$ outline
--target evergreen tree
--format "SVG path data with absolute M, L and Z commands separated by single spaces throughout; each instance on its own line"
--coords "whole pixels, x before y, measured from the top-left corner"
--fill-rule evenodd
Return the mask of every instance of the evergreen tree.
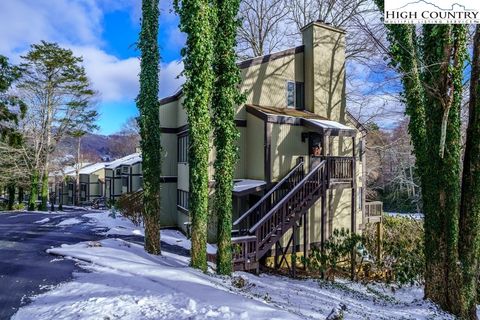
M 218 220 L 217 239 L 218 250 L 217 255 L 217 273 L 229 275 L 232 271 L 231 229 L 232 225 L 232 195 L 233 181 L 237 154 L 236 141 L 238 137 L 238 131 L 235 124 L 235 107 L 241 103 L 243 97 L 238 91 L 238 85 L 240 81 L 240 72 L 236 62 L 236 56 L 235 51 L 238 22 L 237 18 L 240 0 L 216 0 L 216 34 L 222 34 L 215 42 L 213 68 L 215 75 L 212 103 L 212 120 L 214 136 L 214 145 L 216 149 L 216 159 L 214 164 L 215 172 L 215 191 L 213 209 Z
M 8 59 L 5 57 L 0 55 L 0 140 L 12 145 L 17 145 L 21 143 L 22 137 L 16 127 L 18 124 L 18 120 L 24 116 L 26 110 L 26 106 L 24 102 L 16 96 L 9 93 L 9 90 L 13 83 L 18 80 L 21 74 L 19 69 L 9 64 Z
M 140 36 L 138 46 L 141 52 L 140 90 L 137 100 L 137 105 L 140 114 L 138 121 L 140 129 L 142 156 L 143 186 L 143 217 L 145 225 L 145 250 L 150 253 L 155 254 L 161 254 L 160 241 L 160 191 L 161 167 L 162 163 L 161 152 L 159 108 L 158 98 L 159 82 L 158 74 L 159 70 L 158 23 L 159 15 L 158 0 L 142 0 L 142 22 Z
M 22 77 L 18 86 L 27 97 L 25 101 L 29 107 L 30 117 L 29 116 L 30 144 L 33 151 L 32 161 L 31 184 L 29 210 L 34 209 L 38 193 L 38 186 L 41 182 L 41 199 L 40 210 L 47 210 L 48 192 L 48 179 L 51 155 L 56 149 L 57 143 L 61 140 L 70 132 L 81 126 L 89 126 L 93 129 L 98 113 L 93 109 L 92 100 L 95 94 L 91 88 L 91 84 L 82 65 L 84 59 L 75 56 L 71 50 L 62 48 L 57 44 L 43 41 L 39 44 L 32 45 L 31 49 L 22 59 Z
M 205 271 L 207 267 L 206 247 L 208 214 L 208 165 L 210 132 L 211 128 L 209 106 L 212 92 L 213 78 L 212 66 L 213 52 L 213 9 L 211 3 L 207 0 L 184 0 L 180 1 L 176 0 L 174 2 L 176 12 L 180 15 L 180 29 L 187 34 L 186 46 L 182 51 L 184 66 L 184 73 L 186 81 L 183 87 L 184 100 L 183 105 L 187 112 L 189 128 L 189 210 L 192 220 L 192 254 L 191 266 Z

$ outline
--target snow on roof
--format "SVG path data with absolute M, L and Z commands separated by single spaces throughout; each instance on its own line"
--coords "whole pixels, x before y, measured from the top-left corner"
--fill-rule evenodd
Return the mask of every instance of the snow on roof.
M 254 189 L 266 185 L 266 181 L 261 180 L 241 179 L 243 180 L 236 181 L 234 182 L 233 191 L 235 193 L 243 192 L 244 191 Z
M 141 161 L 141 154 L 139 153 L 134 153 L 116 160 L 109 163 L 106 167 L 106 168 L 110 169 L 114 169 L 122 165 L 128 165 Z
M 329 120 L 309 119 L 307 120 L 321 126 L 325 128 L 331 128 L 345 130 L 355 130 L 352 128 L 335 121 Z
M 96 163 L 82 168 L 79 172 L 81 174 L 91 174 L 97 171 L 106 167 L 109 163 L 107 162 L 103 162 L 99 163 Z

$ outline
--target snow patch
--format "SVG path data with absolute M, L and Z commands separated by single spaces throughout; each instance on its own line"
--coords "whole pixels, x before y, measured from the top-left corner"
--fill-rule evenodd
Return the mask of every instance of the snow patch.
M 44 219 L 33 222 L 36 224 L 42 224 L 46 223 L 50 221 L 50 218 L 44 218 Z
M 70 218 L 65 220 L 64 220 L 57 224 L 57 226 L 69 226 L 77 224 L 82 223 L 82 221 L 76 218 Z

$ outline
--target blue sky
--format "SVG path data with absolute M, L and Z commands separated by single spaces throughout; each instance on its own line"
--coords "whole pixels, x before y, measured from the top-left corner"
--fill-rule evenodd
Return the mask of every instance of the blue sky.
M 75 54 L 83 57 L 86 70 L 95 90 L 99 91 L 98 104 L 100 133 L 107 134 L 116 132 L 129 117 L 138 115 L 134 100 L 138 92 L 139 53 L 135 46 L 140 28 L 141 0 L 1 0 L 0 5 L 0 20 L 5 28 L 0 28 L 0 54 L 7 56 L 14 64 L 19 62 L 19 56 L 27 51 L 30 45 L 41 40 L 54 41 L 73 50 Z M 182 69 L 180 58 L 180 50 L 186 38 L 178 29 L 178 17 L 172 12 L 171 1 L 161 1 L 160 31 L 159 38 L 162 60 L 160 78 L 160 97 L 172 94 L 179 89 L 183 80 L 178 77 Z

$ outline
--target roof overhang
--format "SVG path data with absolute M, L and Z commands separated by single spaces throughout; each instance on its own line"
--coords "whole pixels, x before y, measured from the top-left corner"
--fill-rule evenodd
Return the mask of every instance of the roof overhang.
M 262 180 L 242 179 L 238 179 L 240 180 L 235 180 L 234 183 L 232 192 L 234 196 L 242 196 L 257 192 L 264 190 L 266 186 L 266 182 Z
M 356 136 L 357 130 L 335 121 L 330 120 L 310 112 L 303 110 L 298 110 L 290 108 L 280 108 L 251 105 L 246 105 L 247 112 L 258 117 L 266 122 L 280 124 L 288 124 L 292 125 L 303 126 L 309 129 L 320 133 L 326 136 L 341 136 L 352 137 Z
M 326 136 L 337 136 L 356 137 L 356 130 L 340 123 L 335 121 L 327 120 L 306 119 L 302 118 L 302 125 L 307 128 L 314 130 Z

